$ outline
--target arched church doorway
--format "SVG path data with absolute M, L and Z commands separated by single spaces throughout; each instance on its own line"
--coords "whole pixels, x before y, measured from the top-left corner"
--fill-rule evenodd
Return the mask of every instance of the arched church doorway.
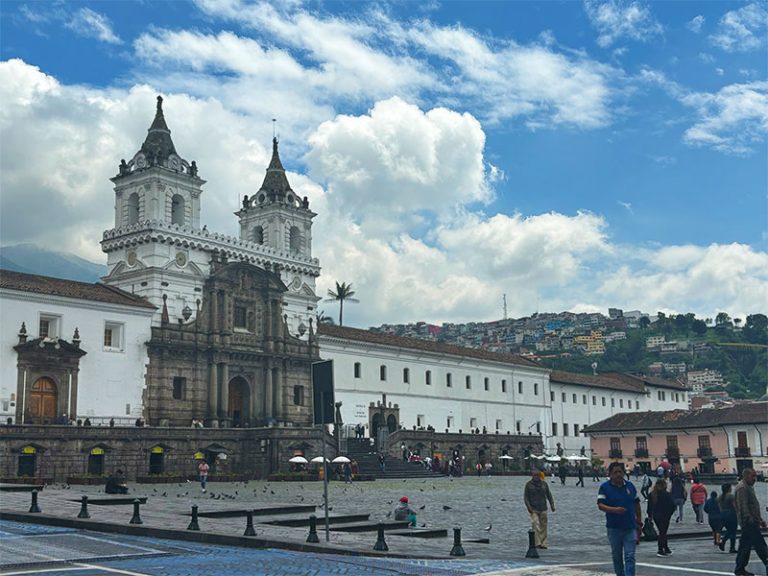
M 378 438 L 378 431 L 382 424 L 381 414 L 377 413 L 373 415 L 370 426 L 370 436 L 374 439 Z
M 43 377 L 38 379 L 32 384 L 29 399 L 29 416 L 33 424 L 51 424 L 55 422 L 57 409 L 57 388 L 55 382 L 49 378 Z
M 390 414 L 387 418 L 387 427 L 390 434 L 395 432 L 397 429 L 398 425 L 397 420 L 393 414 Z
M 247 424 L 250 425 L 250 388 L 248 383 L 243 377 L 237 377 L 229 381 L 229 400 L 228 413 L 233 427 L 241 427 Z

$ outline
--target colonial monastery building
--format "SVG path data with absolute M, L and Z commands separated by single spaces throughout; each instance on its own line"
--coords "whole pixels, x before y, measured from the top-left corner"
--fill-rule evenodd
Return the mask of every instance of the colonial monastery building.
M 244 198 L 237 213 L 241 233 L 236 238 L 207 230 L 200 222 L 203 187 L 197 164 L 178 155 L 158 97 L 156 113 L 143 145 L 128 161 L 122 159 L 114 178 L 114 227 L 103 233 L 102 248 L 107 255 L 108 271 L 101 284 L 89 284 L 7 271 L 0 273 L 0 416 L 15 425 L 43 425 L 88 419 L 93 426 L 132 426 L 139 418 L 154 428 L 188 428 L 193 419 L 201 419 L 207 429 L 308 429 L 312 424 L 311 364 L 323 358 L 334 361 L 335 400 L 341 404 L 342 431 L 361 423 L 373 439 L 402 428 L 438 433 L 536 436 L 549 451 L 559 443 L 572 452 L 590 444 L 583 428 L 619 413 L 688 408 L 686 387 L 671 381 L 620 374 L 582 375 L 548 370 L 525 358 L 316 323 L 320 264 L 312 255 L 312 213 L 307 198 L 298 198 L 287 181 L 276 141 L 261 189 Z M 302 444 L 298 432 L 283 449 L 296 452 Z M 270 455 L 268 436 L 260 436 L 262 453 Z M 267 466 L 280 467 L 277 455 Z M 147 449 L 165 450 L 160 442 Z

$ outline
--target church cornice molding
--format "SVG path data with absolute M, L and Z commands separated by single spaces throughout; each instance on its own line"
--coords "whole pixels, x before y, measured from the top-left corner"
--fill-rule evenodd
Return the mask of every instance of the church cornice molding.
M 61 296 L 49 295 L 42 294 L 35 292 L 26 292 L 15 290 L 0 288 L 0 297 L 10 299 L 15 299 L 40 305 L 45 304 L 53 306 L 73 307 L 73 302 L 77 303 L 77 307 L 91 310 L 106 311 L 113 313 L 128 314 L 150 317 L 154 315 L 155 310 L 150 308 L 141 308 L 88 300 L 77 298 L 69 298 Z
M 320 275 L 319 259 L 296 257 L 250 241 L 235 237 L 179 225 L 169 224 L 159 221 L 151 220 L 145 222 L 105 231 L 101 243 L 104 253 L 148 243 L 157 242 L 214 253 L 215 252 L 226 255 L 228 259 L 249 262 L 263 268 L 277 265 L 290 272 L 297 272 L 316 277 Z

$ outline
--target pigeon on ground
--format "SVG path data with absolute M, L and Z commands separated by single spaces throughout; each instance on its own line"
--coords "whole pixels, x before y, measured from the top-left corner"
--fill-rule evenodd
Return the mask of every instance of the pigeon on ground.
M 444 505 L 441 507 L 446 511 L 452 509 L 450 506 Z
M 387 518 L 390 518 L 392 514 L 391 510 L 390 513 L 389 511 L 386 515 Z
M 426 527 L 426 523 L 424 523 L 420 526 L 423 528 Z
M 163 497 L 167 497 L 167 492 L 163 492 L 161 496 Z
M 421 506 L 420 505 L 419 510 L 424 510 L 426 506 L 426 504 L 425 504 Z
M 489 524 L 489 526 L 485 528 L 484 529 L 484 530 L 490 532 L 492 528 L 492 524 Z

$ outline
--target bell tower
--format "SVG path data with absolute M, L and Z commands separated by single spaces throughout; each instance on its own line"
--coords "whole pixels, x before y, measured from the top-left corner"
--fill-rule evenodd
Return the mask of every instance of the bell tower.
M 279 156 L 278 139 L 273 137 L 272 157 L 260 189 L 253 196 L 244 196 L 241 209 L 235 213 L 239 219 L 241 239 L 255 244 L 283 258 L 272 267 L 289 289 L 285 296 L 285 310 L 292 333 L 302 333 L 308 329 L 308 319 L 315 316 L 314 310 L 318 299 L 315 293 L 315 274 L 308 273 L 305 267 L 292 265 L 292 260 L 304 263 L 312 260 L 312 219 L 317 215 L 310 210 L 307 198 L 299 198 L 291 188 Z
M 204 181 L 198 177 L 196 161 L 189 162 L 178 155 L 163 113 L 163 98 L 158 95 L 155 116 L 141 147 L 128 162 L 121 160 L 118 174 L 110 179 L 114 183 L 115 203 L 115 217 L 114 228 L 103 233 L 102 248 L 108 257 L 108 272 L 104 282 L 144 297 L 162 310 L 164 293 L 168 297 L 169 312 L 174 318 L 183 316 L 183 310 L 193 311 L 208 272 L 210 256 L 187 242 L 182 242 L 180 237 L 200 232 L 200 198 Z M 160 320 L 159 311 L 156 321 Z

